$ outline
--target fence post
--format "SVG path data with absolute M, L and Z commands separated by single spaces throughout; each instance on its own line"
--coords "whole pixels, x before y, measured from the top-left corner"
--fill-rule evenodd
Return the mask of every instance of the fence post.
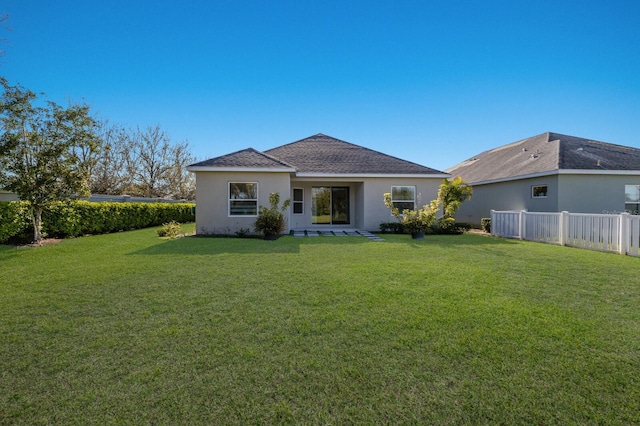
M 631 238 L 630 231 L 630 214 L 625 212 L 625 213 L 620 214 L 620 230 L 619 228 L 620 236 L 620 242 L 619 246 L 620 254 L 625 255 L 629 253 L 630 249 Z
M 526 229 L 526 214 L 527 210 L 523 210 L 519 212 L 519 239 L 522 240 L 526 239 L 526 233 L 525 235 Z
M 568 218 L 569 212 L 567 211 L 562 211 L 561 214 L 559 222 L 559 241 L 561 246 L 565 246 L 566 244 L 567 235 L 568 231 Z
M 497 224 L 495 218 L 495 210 L 492 209 L 490 212 L 491 222 L 490 227 L 490 231 L 491 235 L 495 236 L 496 235 L 495 230 L 495 228 Z

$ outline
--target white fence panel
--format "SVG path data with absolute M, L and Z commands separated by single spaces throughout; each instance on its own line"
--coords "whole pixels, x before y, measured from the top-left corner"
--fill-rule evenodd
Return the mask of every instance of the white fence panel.
M 571 246 L 602 251 L 620 252 L 621 234 L 621 215 L 613 215 L 583 214 L 570 213 L 567 216 L 565 244 Z
M 561 230 L 560 222 L 562 215 L 561 213 L 543 213 L 523 212 L 523 216 L 525 221 L 525 228 L 524 239 L 533 241 L 557 244 L 561 244 L 562 241 L 560 232 Z
M 491 230 L 493 235 L 501 237 L 523 239 L 533 241 L 564 245 L 607 252 L 614 252 L 636 256 L 640 256 L 640 216 L 632 216 L 628 214 L 615 215 L 607 214 L 587 214 L 563 212 L 559 213 L 547 212 L 507 211 L 491 211 Z
M 628 247 L 627 251 L 629 255 L 640 256 L 640 216 L 629 216 L 629 223 L 628 230 L 629 238 Z
M 520 231 L 520 225 L 521 211 L 492 211 L 492 218 L 491 231 L 493 235 L 509 238 L 521 238 Z

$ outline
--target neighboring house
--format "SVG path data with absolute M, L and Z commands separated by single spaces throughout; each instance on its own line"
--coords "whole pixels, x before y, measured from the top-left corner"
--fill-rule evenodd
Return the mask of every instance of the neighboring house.
M 16 194 L 9 191 L 4 190 L 0 189 L 0 202 L 4 202 L 15 201 L 19 200 L 19 198 Z
M 456 216 L 457 220 L 477 224 L 485 217 L 490 217 L 490 210 L 527 210 L 533 212 L 552 212 L 567 211 L 579 213 L 618 213 L 626 211 L 637 215 L 640 208 L 640 149 L 554 133 L 545 133 L 481 153 L 447 170 L 454 177 L 459 176 L 473 187 L 473 198 L 463 203 Z
M 198 234 L 225 234 L 253 228 L 259 206 L 269 206 L 269 193 L 279 193 L 281 202 L 290 198 L 292 206 L 285 212 L 289 228 L 298 230 L 330 227 L 359 229 L 377 231 L 381 223 L 395 220 L 384 204 L 383 194 L 391 192 L 399 208 L 413 208 L 418 202 L 425 203 L 435 198 L 442 179 L 451 177 L 446 173 L 318 133 L 313 136 L 262 152 L 250 148 L 190 165 L 187 169 L 196 174 L 196 226 Z

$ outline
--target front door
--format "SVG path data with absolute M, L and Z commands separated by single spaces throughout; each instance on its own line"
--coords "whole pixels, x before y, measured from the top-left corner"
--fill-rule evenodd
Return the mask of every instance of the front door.
M 349 187 L 312 187 L 312 224 L 328 224 L 326 225 L 350 224 L 350 214 L 349 191 Z

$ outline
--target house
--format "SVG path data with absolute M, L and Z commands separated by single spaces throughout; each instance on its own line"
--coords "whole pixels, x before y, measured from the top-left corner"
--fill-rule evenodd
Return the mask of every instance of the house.
M 479 224 L 482 217 L 490 217 L 490 210 L 526 210 L 534 212 L 617 213 L 627 211 L 637 215 L 640 205 L 640 149 L 548 132 L 481 153 L 447 170 L 453 176 L 459 176 L 473 187 L 473 198 L 462 205 L 456 216 L 457 220 Z
M 4 202 L 17 201 L 19 200 L 19 198 L 16 194 L 9 191 L 4 190 L 0 189 L 0 202 Z
M 289 229 L 308 230 L 327 228 L 346 228 L 378 231 L 380 223 L 394 220 L 383 201 L 383 193 L 392 193 L 394 201 L 400 208 L 413 208 L 419 202 L 427 202 L 434 198 L 443 179 L 451 176 L 443 172 L 322 134 L 318 134 L 262 152 L 249 148 L 190 165 L 187 169 L 196 174 L 196 228 L 198 234 L 232 234 L 249 228 L 252 232 L 259 206 L 269 206 L 269 193 L 279 193 L 281 200 L 291 199 L 291 207 L 285 212 Z

